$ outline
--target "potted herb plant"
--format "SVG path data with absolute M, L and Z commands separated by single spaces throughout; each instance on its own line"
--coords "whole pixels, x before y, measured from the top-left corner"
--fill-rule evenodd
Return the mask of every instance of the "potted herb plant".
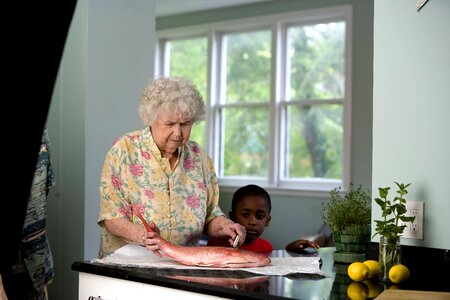
M 336 248 L 333 257 L 335 262 L 348 263 L 365 260 L 365 245 L 370 240 L 371 226 L 371 194 L 363 190 L 360 184 L 357 188 L 351 183 L 347 192 L 343 192 L 341 186 L 330 191 L 330 201 L 322 203 L 321 218 L 331 229 Z
M 401 253 L 400 238 L 406 226 L 405 223 L 410 222 L 414 222 L 415 217 L 411 216 L 405 216 L 406 212 L 407 212 L 405 195 L 408 193 L 407 189 L 412 183 L 406 184 L 395 182 L 398 188 L 396 192 L 398 194 L 391 200 L 387 199 L 391 187 L 379 188 L 379 197 L 375 198 L 375 202 L 380 206 L 382 214 L 381 213 L 382 220 L 375 220 L 376 225 L 375 232 L 373 236 L 380 235 L 379 253 L 380 273 L 379 279 L 383 281 L 388 281 L 389 279 L 388 273 L 391 267 L 397 264 L 401 263 Z

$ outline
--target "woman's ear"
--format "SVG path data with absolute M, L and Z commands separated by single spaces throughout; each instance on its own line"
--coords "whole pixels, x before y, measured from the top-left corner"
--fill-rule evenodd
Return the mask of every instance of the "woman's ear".
M 269 215 L 266 222 L 265 226 L 268 227 L 271 219 L 271 216 Z
M 234 222 L 236 222 L 234 214 L 231 210 L 229 213 L 229 218 Z

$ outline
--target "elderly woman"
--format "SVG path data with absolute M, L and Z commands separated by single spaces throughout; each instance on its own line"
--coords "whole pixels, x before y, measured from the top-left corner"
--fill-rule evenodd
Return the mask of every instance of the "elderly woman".
M 245 228 L 227 218 L 218 205 L 219 199 L 218 183 L 212 161 L 204 150 L 195 142 L 189 140 L 193 124 L 203 119 L 205 112 L 203 100 L 196 86 L 188 79 L 177 77 L 156 79 L 146 87 L 138 106 L 139 114 L 146 128 L 129 133 L 117 139 L 106 156 L 101 176 L 100 191 L 100 213 L 98 222 L 101 227 L 101 236 L 99 257 L 103 257 L 128 243 L 138 243 L 158 254 L 158 245 L 154 237 L 160 235 L 165 239 L 177 245 L 198 246 L 200 238 L 203 234 L 213 237 L 228 237 L 231 245 L 237 235 L 241 235 L 240 244 L 245 241 Z M 151 225 L 153 230 L 148 233 L 138 217 L 139 212 Z

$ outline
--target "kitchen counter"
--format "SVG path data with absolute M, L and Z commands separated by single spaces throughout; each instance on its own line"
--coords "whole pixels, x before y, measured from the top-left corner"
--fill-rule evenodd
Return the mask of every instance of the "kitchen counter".
M 292 274 L 285 276 L 264 276 L 243 271 L 196 269 L 162 269 L 112 266 L 87 262 L 74 262 L 71 269 L 85 275 L 96 275 L 82 281 L 90 283 L 98 277 L 104 279 L 116 279 L 120 280 L 111 285 L 118 287 L 125 282 L 142 284 L 133 288 L 133 290 L 141 289 L 145 295 L 160 293 L 159 295 L 164 295 L 168 292 L 183 292 L 187 299 L 212 296 L 225 298 L 254 299 L 347 299 L 347 288 L 351 281 L 346 274 L 346 265 L 333 263 L 332 254 L 336 249 L 332 247 L 323 247 L 317 252 L 309 249 L 303 254 L 297 254 L 283 250 L 273 250 L 269 257 L 304 256 L 320 256 L 322 262 L 321 271 L 331 276 L 327 278 L 314 274 Z M 87 287 L 83 288 L 80 281 L 80 299 L 86 299 L 91 296 L 106 299 L 110 299 L 97 291 L 88 291 Z M 407 284 L 396 288 L 407 289 L 418 289 L 429 290 L 425 281 L 420 285 L 416 284 L 418 280 L 413 280 L 414 286 Z M 144 291 L 149 286 L 165 289 L 154 291 Z M 92 285 L 96 287 L 104 286 L 109 281 L 103 281 Z M 439 291 L 447 291 L 448 286 L 438 287 L 432 286 Z M 384 289 L 389 288 L 375 282 L 380 292 Z M 115 293 L 115 299 L 121 299 Z

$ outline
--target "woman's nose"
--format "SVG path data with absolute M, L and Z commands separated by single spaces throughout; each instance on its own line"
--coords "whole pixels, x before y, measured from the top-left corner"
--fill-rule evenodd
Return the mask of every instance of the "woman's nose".
M 181 136 L 181 128 L 180 124 L 175 124 L 173 127 L 173 134 L 177 136 Z

